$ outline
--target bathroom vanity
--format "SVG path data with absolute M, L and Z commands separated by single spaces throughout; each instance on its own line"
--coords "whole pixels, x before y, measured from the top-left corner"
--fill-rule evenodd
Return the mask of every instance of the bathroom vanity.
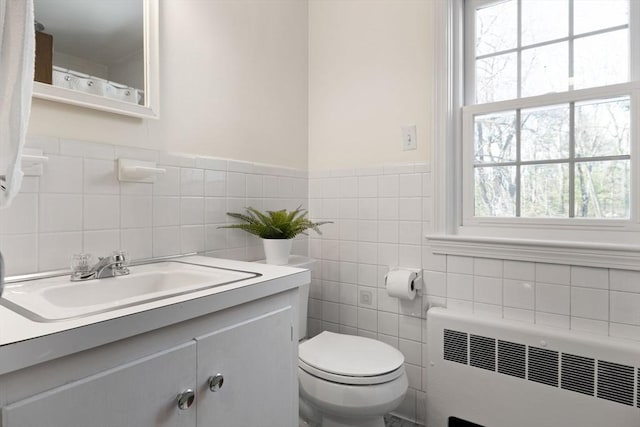
M 46 322 L 32 320 L 0 305 L 0 402 L 2 427 L 209 426 L 296 426 L 298 421 L 297 384 L 297 305 L 298 287 L 310 281 L 310 273 L 306 270 L 201 257 L 186 257 L 184 261 L 216 267 L 256 272 L 260 276 L 224 285 L 115 310 L 71 319 Z

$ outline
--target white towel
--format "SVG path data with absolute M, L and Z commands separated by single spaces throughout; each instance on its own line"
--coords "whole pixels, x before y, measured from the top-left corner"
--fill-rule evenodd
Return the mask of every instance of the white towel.
M 105 96 L 111 98 L 123 101 L 137 104 L 139 99 L 138 90 L 127 86 L 112 82 L 108 82 L 105 87 Z
M 52 80 L 52 84 L 55 86 L 70 89 L 71 85 L 70 81 L 72 77 L 68 72 L 59 70 L 54 67 L 53 71 Z
M 19 191 L 23 175 L 20 162 L 30 113 L 33 88 L 35 43 L 33 0 L 0 0 L 0 174 L 5 176 L 4 182 L 0 182 L 5 189 L 0 189 L 0 207 L 7 207 L 13 198 Z
M 96 95 L 103 96 L 105 92 L 106 81 L 102 79 L 91 77 L 84 78 L 80 77 L 77 80 L 77 87 L 71 87 L 74 89 L 83 92 Z

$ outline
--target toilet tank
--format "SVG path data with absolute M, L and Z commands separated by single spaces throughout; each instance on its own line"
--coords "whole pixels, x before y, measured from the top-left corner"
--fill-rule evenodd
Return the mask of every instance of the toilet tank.
M 299 286 L 299 311 L 298 328 L 299 326 L 298 341 L 307 337 L 307 321 L 309 297 L 310 283 L 308 283 L 303 285 Z M 313 270 L 313 266 L 315 263 L 315 259 L 297 255 L 291 255 L 287 264 L 286 265 L 291 267 L 302 268 Z M 260 260 L 259 263 L 265 263 L 265 260 Z
M 299 286 L 299 323 L 298 321 L 299 333 L 298 340 L 305 338 L 307 335 L 307 320 L 309 296 L 310 283 Z M 297 255 L 292 255 L 289 259 L 288 266 L 312 270 L 315 263 L 315 259 Z

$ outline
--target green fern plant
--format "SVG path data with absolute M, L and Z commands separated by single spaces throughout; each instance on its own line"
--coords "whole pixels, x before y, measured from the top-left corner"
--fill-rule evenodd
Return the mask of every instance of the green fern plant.
M 220 226 L 218 228 L 240 229 L 264 239 L 291 239 L 300 234 L 307 234 L 306 231 L 310 229 L 321 235 L 320 226 L 333 221 L 327 221 L 313 222 L 307 219 L 308 212 L 300 207 L 292 211 L 283 210 L 262 212 L 252 207 L 246 207 L 246 213 L 236 213 L 228 212 L 227 215 L 239 220 L 243 221 L 243 223 Z

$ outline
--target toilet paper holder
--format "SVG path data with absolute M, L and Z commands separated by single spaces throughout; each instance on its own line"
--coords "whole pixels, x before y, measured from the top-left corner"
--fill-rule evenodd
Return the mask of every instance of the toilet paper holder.
M 416 273 L 416 277 L 412 281 L 411 286 L 412 284 L 412 289 L 416 289 L 416 295 L 422 295 L 422 286 L 423 282 L 422 277 L 422 269 L 415 268 L 395 267 L 389 267 L 388 273 L 384 275 L 384 279 L 385 289 L 387 286 L 387 282 L 388 274 L 392 271 L 403 270 L 410 271 Z

